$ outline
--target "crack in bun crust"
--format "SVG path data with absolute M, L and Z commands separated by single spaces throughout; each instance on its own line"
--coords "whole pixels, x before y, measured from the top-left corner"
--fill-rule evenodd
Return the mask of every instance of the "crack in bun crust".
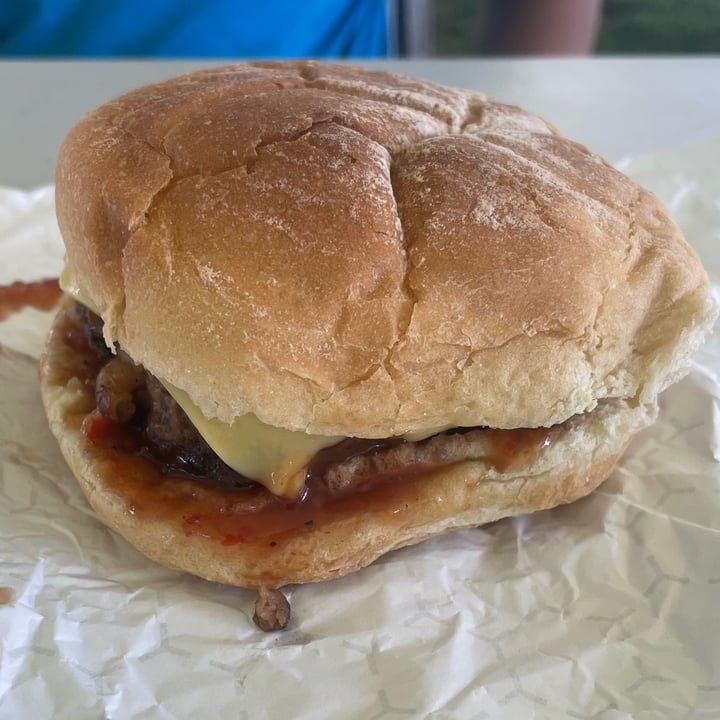
M 623 397 L 647 403 L 680 374 L 713 316 L 705 272 L 658 200 L 581 145 L 570 141 L 541 118 L 475 93 L 381 72 L 308 62 L 245 64 L 198 72 L 130 92 L 83 117 L 62 146 L 57 173 L 57 211 L 70 265 L 80 286 L 102 313 L 108 342 L 115 341 L 153 373 L 186 391 L 207 416 L 227 421 L 250 411 L 271 425 L 318 434 L 383 437 L 450 426 L 547 426 L 592 409 L 602 398 Z

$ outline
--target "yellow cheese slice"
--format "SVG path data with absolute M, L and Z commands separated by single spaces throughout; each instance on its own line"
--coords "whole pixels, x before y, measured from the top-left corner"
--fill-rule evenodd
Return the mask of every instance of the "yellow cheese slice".
M 80 289 L 73 273 L 66 261 L 60 275 L 59 282 L 61 289 L 75 300 L 83 305 L 97 315 L 100 315 L 99 310 L 84 292 Z
M 207 418 L 197 405 L 191 400 L 186 392 L 161 379 L 164 386 L 182 408 L 190 420 L 215 453 L 228 465 L 244 476 L 262 484 L 274 494 L 294 499 L 298 497 L 304 485 L 306 467 L 317 451 L 342 441 L 343 437 L 320 436 L 274 427 L 261 422 L 254 414 L 246 414 L 235 419 L 231 425 L 214 418 Z

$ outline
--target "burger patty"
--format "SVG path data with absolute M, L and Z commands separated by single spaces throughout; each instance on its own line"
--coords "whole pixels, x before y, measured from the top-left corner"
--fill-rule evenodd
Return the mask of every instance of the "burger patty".
M 546 428 L 496 430 L 488 428 L 455 428 L 414 443 L 400 438 L 374 439 L 349 438 L 316 454 L 308 468 L 308 476 L 323 483 L 333 495 L 343 495 L 370 489 L 380 483 L 398 480 L 464 461 L 484 459 L 499 471 L 520 468 L 531 463 L 546 446 L 565 428 L 564 424 Z M 113 354 L 105 344 L 102 319 L 78 303 L 76 316 L 86 338 L 101 366 L 95 382 L 96 411 L 110 421 L 129 428 L 140 437 L 142 449 L 170 472 L 178 472 L 203 480 L 239 487 L 254 483 L 229 467 L 217 456 L 187 417 L 182 408 L 152 374 L 136 364 L 118 347 Z
M 141 366 L 136 366 L 130 358 L 116 348 L 117 355 L 113 354 L 104 341 L 102 319 L 81 305 L 77 304 L 79 321 L 90 346 L 95 349 L 102 364 L 96 383 L 96 401 L 100 412 L 111 420 L 122 423 L 134 420 L 141 425 L 148 440 L 158 449 L 169 452 L 182 450 L 193 459 L 193 464 L 200 473 L 211 470 L 210 456 L 214 454 L 179 405 L 158 380 Z M 133 407 L 133 412 L 123 411 L 129 404 Z
M 108 348 L 104 340 L 102 319 L 80 303 L 76 303 L 77 318 L 86 339 L 101 367 L 95 382 L 95 398 L 98 412 L 110 421 L 125 426 L 137 436 L 141 447 L 151 458 L 172 472 L 177 472 L 201 479 L 209 479 L 222 484 L 242 486 L 251 482 L 226 465 L 213 451 L 188 418 L 184 411 L 158 380 L 141 366 L 136 365 L 121 349 L 115 347 L 115 354 Z

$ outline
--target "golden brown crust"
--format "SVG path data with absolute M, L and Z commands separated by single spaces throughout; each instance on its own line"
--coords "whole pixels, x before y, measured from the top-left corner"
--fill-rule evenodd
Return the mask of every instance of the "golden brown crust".
M 90 444 L 80 430 L 84 417 L 94 408 L 93 385 L 82 381 L 85 372 L 82 355 L 65 343 L 62 321 L 57 319 L 41 361 L 42 394 L 50 424 L 66 459 L 98 516 L 154 561 L 216 581 L 248 587 L 277 587 L 290 583 L 311 582 L 340 576 L 364 567 L 386 552 L 448 531 L 571 502 L 591 492 L 608 475 L 632 435 L 654 419 L 655 406 L 633 408 L 620 401 L 610 401 L 584 417 L 570 420 L 563 434 L 528 465 L 501 473 L 482 460 L 454 464 L 434 473 L 397 483 L 377 496 L 358 496 L 346 511 L 334 515 L 321 512 L 308 524 L 302 522 L 285 532 L 236 537 L 228 544 L 222 533 L 195 532 L 182 510 L 175 511 L 174 492 L 180 497 L 186 490 L 171 483 L 153 485 L 148 479 L 154 469 L 147 462 L 106 445 Z M 220 492 L 219 506 L 230 507 L 235 501 L 234 496 Z
M 648 403 L 682 369 L 713 315 L 702 267 L 657 199 L 537 117 L 477 94 L 380 72 L 306 62 L 243 65 L 200 72 L 131 92 L 89 114 L 72 130 L 61 151 L 57 175 L 57 211 L 69 258 L 81 287 L 101 310 L 107 334 L 153 373 L 186 390 L 206 414 L 227 421 L 250 410 L 269 424 L 321 434 L 380 437 L 453 425 L 507 427 L 548 425 L 593 408 L 604 397 L 626 397 Z

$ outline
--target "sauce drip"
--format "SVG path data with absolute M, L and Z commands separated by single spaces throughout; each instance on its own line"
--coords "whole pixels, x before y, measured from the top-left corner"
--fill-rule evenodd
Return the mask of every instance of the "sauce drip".
M 550 427 L 504 429 L 504 430 L 488 428 L 484 430 L 490 445 L 488 460 L 495 469 L 501 472 L 519 470 L 533 462 L 544 448 L 548 447 L 564 428 L 563 424 Z
M 31 307 L 41 310 L 51 310 L 56 306 L 62 296 L 62 292 L 57 277 L 34 282 L 26 282 L 18 281 L 6 286 L 0 286 L 0 321 L 4 320 L 14 313 L 18 312 L 27 307 Z

